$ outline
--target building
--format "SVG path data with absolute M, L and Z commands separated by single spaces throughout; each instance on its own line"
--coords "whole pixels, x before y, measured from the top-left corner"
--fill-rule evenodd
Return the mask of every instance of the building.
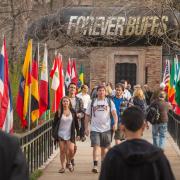
M 68 55 L 77 59 L 78 67 L 82 62 L 85 67 L 85 73 L 86 81 L 92 88 L 101 81 L 111 82 L 114 84 L 123 79 L 129 80 L 132 85 L 139 84 L 147 84 L 153 88 L 158 87 L 162 79 L 164 40 L 167 33 L 176 24 L 170 13 L 162 12 L 161 10 L 151 9 L 153 6 L 159 7 L 163 4 L 157 1 L 136 0 L 132 1 L 112 1 L 114 3 L 113 7 L 107 7 L 110 3 L 110 1 L 92 1 L 74 1 L 73 3 L 79 6 L 73 6 L 70 1 L 63 4 L 63 6 L 71 3 L 70 7 L 62 9 L 58 13 L 46 18 L 55 19 L 61 19 L 61 22 L 56 22 L 55 29 L 56 44 L 60 41 L 69 41 L 66 46 L 62 47 L 60 50 L 68 60 Z M 28 31 L 28 37 L 34 38 L 33 34 L 34 27 L 42 20 L 40 19 L 31 26 Z M 50 47 L 54 47 L 53 37 L 47 41 Z M 47 35 L 45 32 L 44 36 L 35 36 L 42 40 Z M 46 23 L 46 27 L 42 25 L 46 32 L 49 27 Z

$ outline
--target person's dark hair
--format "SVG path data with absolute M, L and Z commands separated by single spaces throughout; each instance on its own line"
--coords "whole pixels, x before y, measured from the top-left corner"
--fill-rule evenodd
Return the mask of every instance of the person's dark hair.
M 70 85 L 75 85 L 77 87 L 76 83 L 72 82 L 71 82 L 68 87 L 69 90 Z
M 83 84 L 81 87 L 81 91 L 85 86 L 89 87 L 88 86 L 87 84 Z
M 106 87 L 102 85 L 99 85 L 97 88 L 97 92 L 99 89 L 103 89 L 101 88 L 105 89 L 106 92 Z
M 124 85 L 120 83 L 117 83 L 115 86 L 115 88 L 121 88 L 124 92 Z
M 143 125 L 145 118 L 145 116 L 143 112 L 139 107 L 135 106 L 130 106 L 132 107 L 127 108 L 124 112 L 122 116 L 122 124 L 130 131 L 135 132 L 140 129 Z
M 124 85 L 125 84 L 125 80 L 120 80 L 120 83 Z

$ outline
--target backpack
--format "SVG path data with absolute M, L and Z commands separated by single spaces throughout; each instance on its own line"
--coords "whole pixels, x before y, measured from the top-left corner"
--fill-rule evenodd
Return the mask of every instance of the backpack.
M 147 108 L 146 119 L 148 121 L 152 124 L 156 124 L 160 123 L 160 116 L 159 105 L 156 103 L 154 103 Z

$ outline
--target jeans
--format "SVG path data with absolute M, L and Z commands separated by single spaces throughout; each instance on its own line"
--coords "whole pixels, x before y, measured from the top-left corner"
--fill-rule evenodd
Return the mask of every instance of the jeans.
M 159 123 L 161 124 L 156 124 L 152 125 L 152 131 L 153 141 L 153 145 L 154 145 L 162 149 L 163 150 L 164 150 L 166 137 L 167 129 L 167 123 Z

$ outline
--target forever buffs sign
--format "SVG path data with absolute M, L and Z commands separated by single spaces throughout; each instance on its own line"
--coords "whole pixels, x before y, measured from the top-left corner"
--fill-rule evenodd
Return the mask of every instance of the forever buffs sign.
M 108 43 L 112 42 L 116 42 L 123 44 L 134 41 L 137 45 L 139 41 L 143 39 L 142 43 L 151 42 L 152 38 L 157 44 L 157 40 L 162 40 L 162 36 L 165 34 L 169 36 L 176 36 L 175 33 L 178 27 L 175 19 L 179 19 L 179 14 L 168 11 L 163 11 L 163 13 L 155 9 L 151 10 L 147 8 L 133 7 L 127 7 L 129 8 L 121 7 L 98 8 L 96 7 L 85 7 L 74 7 L 62 8 L 57 14 L 49 15 L 38 20 L 32 23 L 28 29 L 27 33 L 27 37 L 30 38 L 41 40 L 45 38 L 52 32 L 56 31 L 55 35 L 57 36 L 69 37 L 73 40 L 81 42 L 88 42 L 93 40 L 93 42 L 106 41 L 108 40 Z M 174 14 L 177 15 L 177 18 L 174 17 Z
M 97 17 L 89 16 L 70 16 L 69 22 L 68 25 L 67 34 L 69 35 L 73 33 L 82 33 L 83 35 L 92 36 L 118 36 L 122 37 L 127 36 L 143 36 L 149 33 L 149 35 L 161 36 L 165 33 L 167 32 L 167 28 L 169 19 L 168 16 L 165 15 L 161 17 L 155 16 L 145 16 L 141 15 L 143 16 L 132 16 L 128 17 L 120 16 L 113 16 L 109 17 L 101 16 Z
M 128 44 L 129 42 L 133 42 L 137 43 L 142 40 L 142 43 L 146 44 L 148 40 L 152 44 L 157 44 L 157 40 L 161 41 L 163 35 L 174 36 L 175 38 L 175 29 L 177 29 L 176 20 L 172 12 L 166 10 L 163 13 L 155 9 L 151 10 L 147 8 L 131 7 L 127 9 L 125 7 L 121 8 L 120 7 L 108 8 L 79 7 L 74 7 L 65 9 L 62 14 L 64 19 L 63 23 L 66 23 L 66 34 L 74 36 L 78 34 L 83 38 L 88 41 L 90 37 L 96 39 L 94 42 L 110 39 L 122 44 Z M 175 12 L 176 16 L 178 14 Z M 179 19 L 179 13 L 178 16 Z

